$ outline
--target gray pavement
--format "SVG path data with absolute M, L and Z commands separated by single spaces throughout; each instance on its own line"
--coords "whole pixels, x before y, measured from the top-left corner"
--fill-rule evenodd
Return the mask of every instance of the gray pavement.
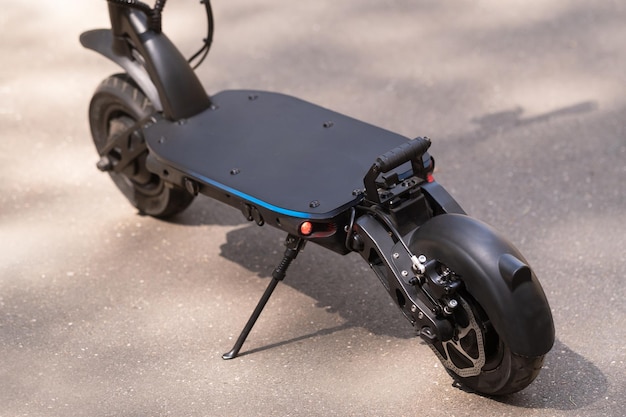
M 282 237 L 277 231 L 249 225 L 238 212 L 208 199 L 197 199 L 187 211 L 169 223 L 137 215 L 107 177 L 97 171 L 86 118 L 88 99 L 99 81 L 118 69 L 77 43 L 81 31 L 107 25 L 106 2 L 1 2 L 0 84 L 0 416 L 428 416 L 623 416 L 626 403 L 626 305 L 623 272 L 626 261 L 626 46 L 626 3 L 615 1 L 486 1 L 472 2 L 398 1 L 323 1 L 308 2 L 234 0 L 215 3 L 217 29 L 214 48 L 199 73 L 209 93 L 231 88 L 255 88 L 292 94 L 409 136 L 431 136 L 438 177 L 470 213 L 501 230 L 519 246 L 537 271 L 553 309 L 558 338 L 537 381 L 522 392 L 496 401 L 458 390 L 427 347 L 417 340 L 367 266 L 356 256 L 341 257 L 309 244 L 270 302 L 238 360 L 222 361 L 267 283 L 269 272 L 280 258 Z M 164 27 L 189 55 L 204 35 L 204 23 L 196 1 L 169 1 Z

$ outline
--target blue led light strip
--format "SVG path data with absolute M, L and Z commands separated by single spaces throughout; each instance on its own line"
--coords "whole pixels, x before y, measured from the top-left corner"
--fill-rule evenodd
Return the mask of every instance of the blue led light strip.
M 287 216 L 303 219 L 312 219 L 314 216 L 310 213 L 302 212 L 281 208 L 268 203 L 237 190 L 210 179 L 204 176 L 192 173 L 192 176 L 199 179 L 203 182 L 249 202 L 253 203 L 256 205 L 277 213 Z

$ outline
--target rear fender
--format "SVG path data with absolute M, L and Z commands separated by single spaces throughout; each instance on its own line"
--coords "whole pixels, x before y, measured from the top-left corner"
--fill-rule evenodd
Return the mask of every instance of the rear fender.
M 411 236 L 409 246 L 416 255 L 424 254 L 428 259 L 436 259 L 445 264 L 462 279 L 467 290 L 471 295 L 484 309 L 496 331 L 514 353 L 528 357 L 537 357 L 549 352 L 554 342 L 555 332 L 550 308 L 542 287 L 525 259 L 515 247 L 490 226 L 464 215 L 458 214 L 443 214 L 434 217 L 423 225 Z

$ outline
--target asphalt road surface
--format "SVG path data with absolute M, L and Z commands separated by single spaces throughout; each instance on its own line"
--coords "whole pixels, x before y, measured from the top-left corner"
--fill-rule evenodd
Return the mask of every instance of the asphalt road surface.
M 439 180 L 470 213 L 500 229 L 520 248 L 537 271 L 553 310 L 558 338 L 538 379 L 523 392 L 498 399 L 480 397 L 457 388 L 426 345 L 419 341 L 365 263 L 356 255 L 341 257 L 310 244 L 298 258 L 253 331 L 239 359 L 223 361 L 220 354 L 230 349 L 281 256 L 283 235 L 272 229 L 249 224 L 238 211 L 201 197 L 185 212 L 168 222 L 138 215 L 104 174 L 97 171 L 86 115 L 90 96 L 100 80 L 119 70 L 111 63 L 78 45 L 80 32 L 108 25 L 105 1 L 42 2 L 2 0 L 0 16 L 0 270 L 0 416 L 581 416 L 622 416 L 626 407 L 626 292 L 623 279 L 626 262 L 626 2 L 484 0 L 475 2 L 322 0 L 313 2 L 231 0 L 215 3 L 216 33 L 213 50 L 198 73 L 209 94 L 232 88 L 255 88 L 294 95 L 408 136 L 430 136 Z M 198 1 L 170 1 L 165 10 L 165 29 L 187 56 L 194 52 L 206 33 Z

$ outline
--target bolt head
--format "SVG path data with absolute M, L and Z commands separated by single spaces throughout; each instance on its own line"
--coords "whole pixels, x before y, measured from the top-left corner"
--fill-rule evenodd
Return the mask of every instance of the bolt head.
M 113 164 L 109 157 L 107 156 L 102 156 L 100 160 L 96 165 L 99 170 L 103 172 L 111 171 L 113 168 Z

